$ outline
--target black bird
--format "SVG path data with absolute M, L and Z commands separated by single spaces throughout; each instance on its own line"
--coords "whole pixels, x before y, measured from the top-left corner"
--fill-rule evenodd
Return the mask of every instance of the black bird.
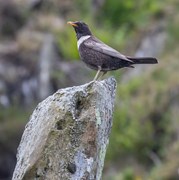
M 92 69 L 97 70 L 97 73 L 94 79 L 94 81 L 98 79 L 99 77 L 100 72 L 103 72 L 102 76 L 108 71 L 116 70 L 121 68 L 128 67 L 133 67 L 133 65 L 138 64 L 154 64 L 158 63 L 157 59 L 152 57 L 132 57 L 126 56 L 122 54 L 116 50 L 110 47 L 99 40 L 94 36 L 92 34 L 87 24 L 83 22 L 79 21 L 73 22 L 70 21 L 67 23 L 73 26 L 76 33 L 77 39 L 77 44 L 80 56 L 80 57 L 86 64 L 86 65 Z

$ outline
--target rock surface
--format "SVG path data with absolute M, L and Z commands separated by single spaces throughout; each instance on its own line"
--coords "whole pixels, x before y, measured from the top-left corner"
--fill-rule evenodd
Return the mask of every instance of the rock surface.
M 112 125 L 112 117 L 116 85 L 116 82 L 112 77 L 103 81 L 91 82 L 87 84 L 58 90 L 55 94 L 47 98 L 36 107 L 26 127 L 21 140 L 18 150 L 16 167 L 13 176 L 13 180 L 29 179 L 51 179 L 55 180 L 76 179 L 93 179 L 100 180 L 103 167 L 106 150 L 108 144 L 110 132 Z

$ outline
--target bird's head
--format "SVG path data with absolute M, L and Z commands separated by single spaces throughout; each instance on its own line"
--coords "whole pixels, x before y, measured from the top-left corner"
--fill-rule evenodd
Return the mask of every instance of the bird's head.
M 77 39 L 79 39 L 83 36 L 92 35 L 92 34 L 87 24 L 83 22 L 79 21 L 73 22 L 70 21 L 66 23 L 72 25 L 75 30 L 77 37 Z

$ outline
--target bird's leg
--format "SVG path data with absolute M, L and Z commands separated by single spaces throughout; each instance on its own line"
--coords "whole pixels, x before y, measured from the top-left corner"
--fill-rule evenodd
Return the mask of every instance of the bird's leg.
M 96 81 L 99 77 L 99 75 L 101 71 L 101 67 L 98 67 L 98 70 L 93 80 L 94 81 Z
M 103 71 L 103 72 L 99 77 L 99 79 L 103 77 L 107 72 L 108 71 Z

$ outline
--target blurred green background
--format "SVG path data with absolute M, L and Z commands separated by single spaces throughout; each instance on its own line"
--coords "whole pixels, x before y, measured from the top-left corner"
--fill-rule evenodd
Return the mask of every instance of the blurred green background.
M 78 0 L 74 1 L 70 0 L 8 0 L 4 1 L 0 1 L 0 180 L 6 180 L 11 179 L 16 161 L 16 154 L 18 145 L 25 126 L 33 110 L 39 102 L 60 88 L 86 83 L 93 79 L 95 72 L 86 68 L 84 64 L 80 61 L 77 49 L 75 33 L 71 27 L 65 23 L 70 20 L 72 21 L 81 20 L 87 23 L 90 27 L 95 36 L 124 54 L 132 56 L 152 56 L 157 57 L 159 61 L 159 65 L 140 65 L 133 69 L 124 69 L 109 73 L 104 78 L 114 75 L 118 83 L 116 96 L 113 126 L 108 147 L 102 179 L 107 180 L 172 180 L 179 179 L 179 81 L 179 1 L 175 0 L 140 0 L 136 1 L 130 0 Z

